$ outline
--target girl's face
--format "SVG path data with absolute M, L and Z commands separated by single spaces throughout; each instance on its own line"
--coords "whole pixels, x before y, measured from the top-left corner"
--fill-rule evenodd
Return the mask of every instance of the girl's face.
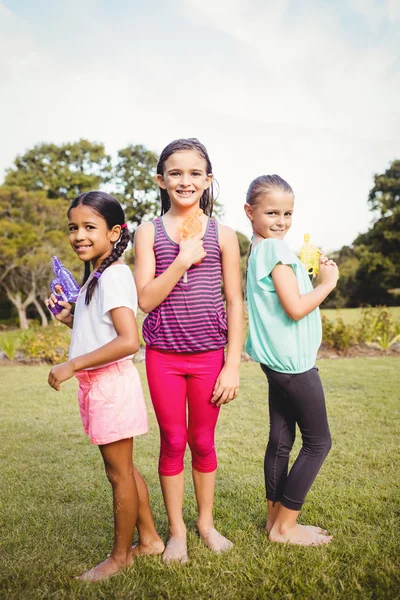
M 69 217 L 69 240 L 73 249 L 82 261 L 91 261 L 94 269 L 98 268 L 102 261 L 111 254 L 115 243 L 119 238 L 121 231 L 120 225 L 116 225 L 109 231 L 106 220 L 90 207 L 84 205 L 80 205 L 70 210 Z
M 205 159 L 193 150 L 183 150 L 172 154 L 165 162 L 164 167 L 164 171 L 162 175 L 158 174 L 156 180 L 159 186 L 167 191 L 171 202 L 171 207 L 186 209 L 198 206 L 203 192 L 211 185 L 212 179 L 212 175 L 207 173 L 207 165 Z
M 292 223 L 292 217 L 294 205 L 294 199 L 293 194 L 282 191 L 276 188 L 259 197 L 257 203 L 253 207 L 245 203 L 245 211 L 252 224 L 254 233 L 265 239 L 268 238 L 283 239 L 290 228 Z

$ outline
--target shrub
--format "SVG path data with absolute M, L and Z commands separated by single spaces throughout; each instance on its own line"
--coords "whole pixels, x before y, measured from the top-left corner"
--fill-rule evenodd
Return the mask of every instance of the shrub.
M 21 344 L 21 340 L 19 336 L 13 335 L 5 335 L 0 338 L 0 349 L 5 353 L 6 357 L 10 360 L 14 360 L 15 355 Z
M 356 334 L 355 327 L 351 325 L 345 324 L 340 314 L 334 321 L 329 320 L 326 316 L 322 316 L 322 338 L 325 343 L 336 350 L 341 351 L 348 349 L 352 344 L 356 343 Z
M 63 324 L 56 323 L 44 328 L 35 328 L 28 331 L 25 335 L 20 348 L 26 359 L 34 359 L 47 362 L 52 364 L 65 361 L 68 357 L 68 351 L 70 343 L 70 330 Z
M 387 350 L 395 343 L 400 340 L 400 322 L 394 320 L 389 310 L 385 307 L 368 307 L 362 309 L 361 316 L 356 325 L 358 341 L 379 346 L 383 350 Z

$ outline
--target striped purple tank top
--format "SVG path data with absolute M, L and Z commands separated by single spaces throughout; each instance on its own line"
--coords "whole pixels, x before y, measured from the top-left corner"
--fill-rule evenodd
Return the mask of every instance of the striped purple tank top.
M 221 290 L 221 254 L 218 238 L 218 223 L 209 217 L 203 241 L 207 255 L 200 265 L 193 265 L 175 286 L 167 298 L 147 316 L 143 323 L 142 333 L 146 344 L 171 352 L 199 352 L 220 349 L 227 344 L 227 320 Z M 156 261 L 156 277 L 161 275 L 179 254 L 179 245 L 170 239 L 164 227 L 162 218 L 156 218 L 153 222 L 155 229 L 154 250 Z

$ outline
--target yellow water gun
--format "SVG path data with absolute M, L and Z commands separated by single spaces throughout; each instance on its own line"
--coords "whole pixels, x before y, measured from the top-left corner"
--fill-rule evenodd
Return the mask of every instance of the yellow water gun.
M 319 269 L 319 264 L 321 253 L 318 247 L 310 243 L 310 234 L 304 234 L 304 242 L 301 248 L 300 253 L 300 260 L 306 268 L 308 274 L 315 277 L 318 275 Z

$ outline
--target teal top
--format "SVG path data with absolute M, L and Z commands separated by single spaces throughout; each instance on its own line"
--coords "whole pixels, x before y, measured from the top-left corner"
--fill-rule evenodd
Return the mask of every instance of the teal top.
M 311 292 L 313 288 L 306 270 L 298 258 L 284 240 L 266 239 L 257 244 L 252 250 L 248 261 L 247 288 L 249 331 L 246 349 L 248 354 L 257 362 L 264 364 L 273 370 L 284 373 L 301 373 L 310 369 L 315 365 L 316 355 L 321 342 L 322 331 L 319 307 L 298 321 L 292 320 L 285 312 L 280 302 L 273 283 L 271 272 L 278 263 L 292 266 L 299 286 L 300 294 Z

